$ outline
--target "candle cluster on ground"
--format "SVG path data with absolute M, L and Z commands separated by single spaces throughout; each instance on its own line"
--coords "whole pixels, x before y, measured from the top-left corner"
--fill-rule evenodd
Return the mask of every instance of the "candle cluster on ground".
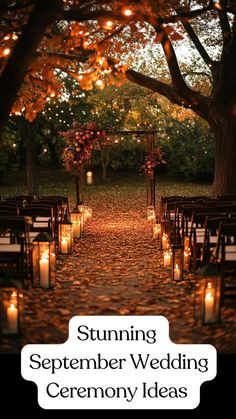
M 147 220 L 150 221 L 154 222 L 156 221 L 156 217 L 155 208 L 154 206 L 148 206 L 147 209 Z
M 164 267 L 166 268 L 170 268 L 171 266 L 171 253 L 170 249 L 166 250 L 165 250 L 163 254 L 164 256 Z
M 155 211 L 154 207 L 148 207 L 147 212 L 149 221 L 154 221 L 153 226 L 153 238 L 158 239 L 160 247 L 163 251 L 163 265 L 165 269 L 171 269 L 171 280 L 174 282 L 181 282 L 184 278 L 184 274 L 188 273 L 190 269 L 191 255 L 191 247 L 190 236 L 186 235 L 183 239 L 183 244 L 170 244 L 170 222 L 167 221 L 155 222 L 153 215 Z M 195 316 L 204 324 L 215 323 L 219 321 L 220 317 L 220 303 L 221 287 L 219 284 L 220 278 L 218 272 L 215 272 L 212 268 L 206 267 L 204 272 L 201 272 L 201 278 L 199 279 L 198 275 L 195 276 L 196 280 L 195 301 Z
M 20 283 L 11 279 L 10 277 L 6 275 L 0 278 L 0 334 L 5 335 L 15 335 L 20 333 L 21 329 L 22 318 L 23 306 L 23 295 L 21 289 Z
M 32 251 L 33 273 L 33 280 L 34 286 L 45 288 L 50 288 L 56 286 L 56 261 L 55 246 L 55 242 L 51 235 L 45 232 L 43 232 L 38 234 L 35 238 L 32 243 Z
M 86 177 L 87 184 L 89 185 L 93 184 L 93 173 L 90 171 L 88 171 Z

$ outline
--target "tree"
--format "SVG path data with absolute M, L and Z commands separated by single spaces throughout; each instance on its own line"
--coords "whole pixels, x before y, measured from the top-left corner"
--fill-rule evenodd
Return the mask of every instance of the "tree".
M 167 98 L 173 103 L 190 109 L 208 122 L 214 135 L 216 148 L 215 172 L 213 187 L 213 194 L 236 193 L 236 77 L 236 5 L 235 0 L 198 0 L 197 2 L 186 0 L 155 1 L 151 0 L 121 1 L 98 0 L 70 1 L 50 0 L 50 10 L 46 11 L 46 0 L 28 2 L 23 0 L 15 2 L 3 2 L 2 12 L 4 16 L 4 5 L 8 5 L 7 11 L 8 22 L 12 15 L 8 18 L 10 4 L 11 8 L 24 5 L 27 14 L 20 14 L 21 24 L 21 34 L 2 72 L 0 79 L 0 89 L 3 93 L 0 103 L 0 111 L 3 125 L 24 78 L 25 89 L 19 98 L 19 109 L 27 108 L 27 116 L 32 119 L 35 113 L 42 108 L 48 96 L 62 94 L 62 79 L 56 82 L 59 71 L 68 73 L 78 81 L 82 87 L 88 89 L 93 87 L 94 83 L 102 87 L 113 70 L 113 76 L 120 78 L 124 77 Z M 199 56 L 199 61 L 211 82 L 211 90 L 209 94 L 201 91 L 202 71 L 199 72 L 199 84 L 192 85 L 183 67 L 177 57 L 181 42 L 186 42 L 187 36 Z M 169 79 L 155 78 L 152 72 L 138 70 L 130 65 L 135 51 L 143 52 L 148 43 L 152 45 L 154 54 L 160 55 L 159 43 L 163 51 L 169 73 Z M 43 92 L 41 96 L 33 100 L 31 95 L 27 94 L 30 83 L 34 91 Z M 186 43 L 188 54 L 192 56 L 192 48 Z M 3 56 L 8 48 L 3 44 Z M 32 70 L 28 67 L 34 63 Z M 34 36 L 30 37 L 31 31 Z

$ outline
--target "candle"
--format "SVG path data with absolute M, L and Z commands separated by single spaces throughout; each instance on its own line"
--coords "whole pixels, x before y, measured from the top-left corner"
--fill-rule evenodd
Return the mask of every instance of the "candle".
M 210 322 L 214 320 L 214 298 L 213 293 L 211 289 L 211 284 L 208 284 L 208 285 L 205 297 L 205 302 L 204 300 L 205 306 L 205 322 Z
M 186 249 L 184 252 L 184 269 L 187 270 L 189 269 L 189 265 L 190 257 L 191 254 L 190 249 Z
M 178 266 L 178 264 L 176 264 L 174 270 L 174 280 L 179 280 L 180 278 L 180 270 Z
M 184 250 L 189 250 L 190 244 L 190 237 L 189 236 L 185 236 L 184 239 Z
M 10 307 L 7 308 L 7 321 L 8 333 L 17 333 L 18 331 L 18 309 L 13 305 L 15 304 L 11 304 Z
M 80 223 L 73 223 L 73 237 L 76 238 L 80 238 L 81 236 L 81 230 Z
M 158 238 L 160 237 L 161 229 L 161 225 L 159 224 L 153 224 L 153 238 Z
M 44 253 L 41 258 L 39 262 L 40 278 L 40 286 L 47 288 L 49 287 L 49 263 L 48 254 L 46 253 Z
M 166 268 L 170 267 L 171 263 L 171 253 L 169 252 L 164 252 L 164 267 Z
M 61 241 L 61 253 L 66 253 L 64 254 L 68 253 L 68 242 L 66 238 L 63 238 Z
M 92 208 L 88 207 L 87 206 L 84 210 L 84 220 L 86 221 L 92 218 Z
M 164 233 L 162 236 L 162 249 L 167 249 L 168 247 L 168 238 L 166 234 Z
M 156 221 L 156 217 L 155 210 L 154 206 L 151 206 L 147 207 L 147 220 L 150 221 L 154 221 L 154 222 Z
M 10 299 L 10 304 L 13 304 L 16 308 L 18 304 L 17 303 L 17 294 L 14 290 L 11 294 Z
M 81 236 L 83 234 L 84 230 L 84 214 L 82 211 L 81 215 L 81 219 L 80 224 L 81 222 L 80 226 L 81 230 Z
M 93 184 L 93 173 L 90 171 L 88 171 L 87 174 L 87 184 Z

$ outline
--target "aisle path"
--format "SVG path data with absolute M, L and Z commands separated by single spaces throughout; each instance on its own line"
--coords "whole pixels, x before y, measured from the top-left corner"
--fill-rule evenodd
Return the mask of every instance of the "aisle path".
M 194 322 L 193 315 L 193 297 L 190 284 L 186 282 L 176 285 L 171 283 L 169 273 L 163 269 L 162 260 L 162 253 L 158 248 L 156 242 L 152 237 L 152 225 L 146 221 L 143 194 L 134 192 L 128 194 L 125 188 L 114 188 L 114 192 L 109 195 L 101 192 L 94 197 L 89 199 L 94 211 L 94 217 L 86 226 L 86 232 L 83 238 L 76 243 L 73 254 L 69 256 L 60 256 L 58 262 L 58 283 L 56 289 L 47 291 L 39 289 L 32 289 L 26 293 L 26 303 L 24 333 L 23 337 L 14 345 L 9 339 L 4 339 L 2 347 L 3 351 L 15 350 L 27 343 L 56 343 L 63 342 L 67 337 L 67 323 L 73 315 L 165 315 L 170 322 L 170 337 L 177 343 L 213 343 L 219 351 L 236 352 L 236 319 L 235 310 L 229 307 L 223 309 L 222 325 L 206 326 L 202 327 Z

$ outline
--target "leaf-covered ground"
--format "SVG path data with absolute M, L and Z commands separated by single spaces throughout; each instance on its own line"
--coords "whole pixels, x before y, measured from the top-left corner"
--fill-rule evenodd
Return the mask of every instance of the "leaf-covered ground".
M 58 343 L 66 340 L 69 319 L 75 315 L 165 315 L 170 323 L 170 338 L 177 343 L 212 343 L 220 352 L 236 352 L 236 318 L 235 301 L 227 301 L 222 310 L 222 319 L 219 325 L 203 326 L 194 320 L 193 309 L 193 284 L 188 280 L 178 284 L 173 284 L 170 279 L 170 273 L 163 268 L 163 257 L 152 234 L 152 224 L 146 221 L 145 186 L 142 181 L 130 178 L 119 182 L 110 182 L 107 186 L 95 185 L 88 189 L 86 203 L 93 207 L 94 215 L 92 220 L 87 223 L 84 237 L 76 242 L 72 256 L 58 256 L 57 267 L 57 286 L 52 290 L 47 290 L 32 288 L 24 294 L 25 312 L 23 334 L 21 338 L 14 339 L 4 338 L 1 343 L 1 352 L 17 351 L 26 343 Z M 209 187 L 202 185 L 179 184 L 160 182 L 157 193 L 162 193 L 165 187 L 165 194 L 190 194 L 207 193 Z M 74 186 L 70 185 L 71 191 L 64 185 L 61 193 L 72 192 Z

